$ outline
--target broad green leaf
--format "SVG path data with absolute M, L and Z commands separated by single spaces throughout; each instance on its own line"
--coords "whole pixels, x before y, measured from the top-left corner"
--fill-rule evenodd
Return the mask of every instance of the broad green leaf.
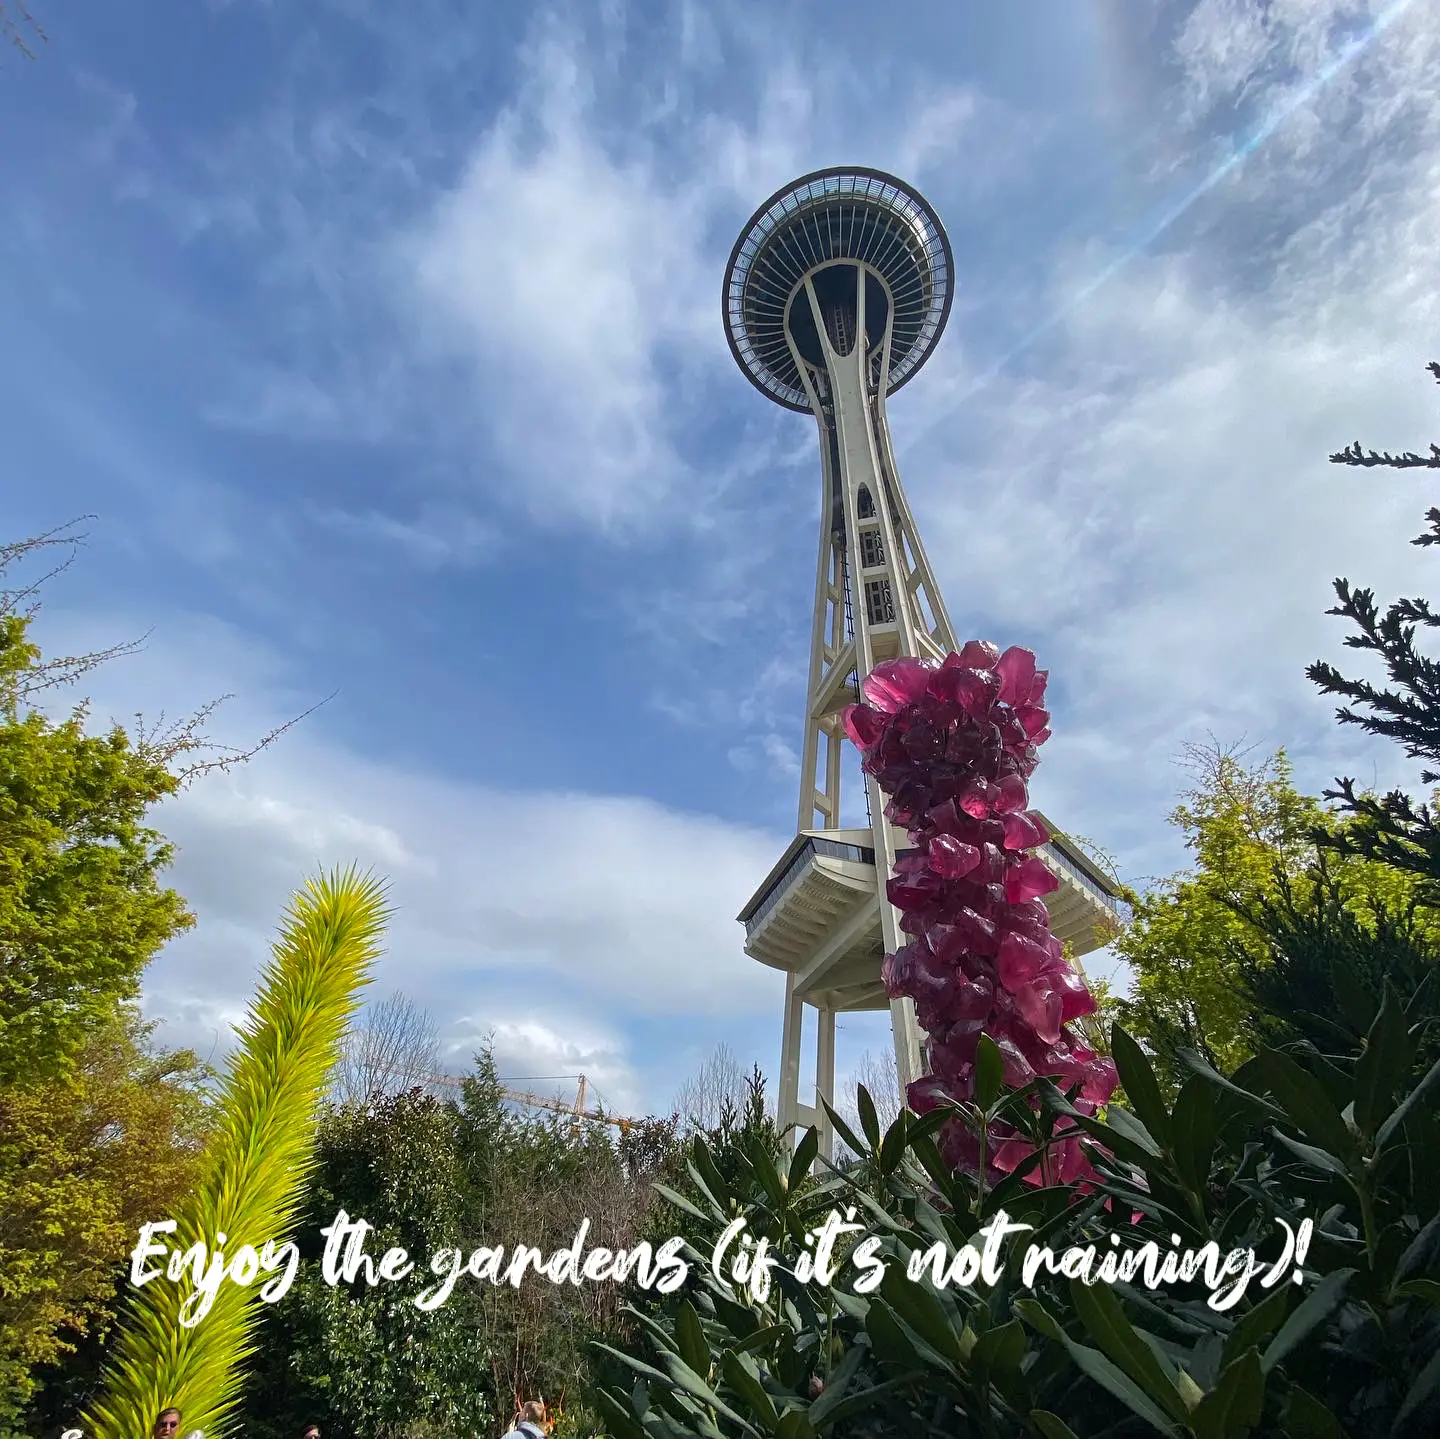
M 887 1270 L 880 1286 L 880 1292 L 885 1301 L 906 1324 L 947 1362 L 958 1366 L 964 1362 L 957 1332 L 945 1308 L 926 1281 L 912 1281 L 896 1266 Z
M 1171 1119 L 1172 1151 L 1180 1178 L 1196 1193 L 1203 1193 L 1208 1184 L 1217 1130 L 1217 1120 L 1214 1092 L 1201 1076 L 1193 1075 L 1181 1086 Z
M 707 1225 L 714 1223 L 717 1216 L 705 1214 L 686 1198 L 667 1186 L 655 1182 L 651 1187 L 669 1204 Z
M 1260 1421 L 1263 1409 L 1265 1380 L 1257 1350 L 1251 1348 L 1221 1371 L 1216 1387 L 1196 1404 L 1190 1422 L 1197 1439 L 1243 1439 Z
M 859 1157 L 864 1158 L 868 1151 L 866 1147 L 841 1116 L 837 1114 L 833 1107 L 822 1098 L 821 1103 L 835 1132 L 848 1147 Z
M 998 1047 L 990 1036 L 982 1033 L 979 1038 L 975 1055 L 972 1089 L 975 1104 L 983 1111 L 989 1111 L 999 1097 L 1003 1082 L 1003 1060 Z
M 772 1205 L 778 1210 L 784 1210 L 787 1196 L 778 1170 L 770 1154 L 762 1142 L 751 1145 L 752 1151 L 750 1157 L 756 1178 L 763 1188 Z M 800 1143 L 804 1143 L 803 1136 Z
M 839 1362 L 826 1378 L 825 1387 L 820 1397 L 810 1406 L 809 1417 L 811 1427 L 818 1430 L 825 1423 L 827 1416 L 837 1409 L 869 1352 L 867 1347 L 860 1344 L 852 1344 Z
M 1057 1416 L 1047 1411 L 1032 1410 L 1027 1418 L 1030 1426 L 1041 1439 L 1078 1439 L 1074 1431 Z
M 1358 1153 L 1355 1139 L 1340 1113 L 1319 1081 L 1286 1056 L 1272 1050 L 1263 1050 L 1259 1056 L 1267 1084 L 1285 1112 L 1286 1116 L 1309 1144 L 1342 1158 L 1354 1157 Z
M 1166 1412 L 1162 1409 L 1114 1363 L 1104 1353 L 1072 1340 L 1036 1300 L 1019 1300 L 1014 1307 L 1022 1318 L 1063 1346 L 1075 1364 L 1088 1376 L 1168 1439 L 1180 1439 L 1180 1431 Z
M 790 1165 L 787 1180 L 787 1190 L 792 1193 L 799 1189 L 814 1163 L 818 1150 L 819 1137 L 817 1128 L 810 1128 L 801 1136 Z
M 721 1355 L 720 1367 L 726 1383 L 750 1408 L 768 1432 L 774 1433 L 779 1419 L 774 1403 L 765 1390 L 758 1377 L 735 1352 L 728 1350 Z
M 1440 1060 L 1437 1061 L 1416 1087 L 1378 1129 L 1375 1138 L 1376 1150 L 1384 1149 L 1390 1140 L 1401 1128 L 1413 1112 L 1424 1112 L 1421 1108 L 1433 1090 L 1440 1085 Z
M 1088 1286 L 1078 1279 L 1070 1284 L 1071 1301 L 1081 1322 L 1103 1352 L 1175 1420 L 1184 1422 L 1189 1410 L 1177 1387 L 1174 1367 L 1159 1358 L 1156 1352 L 1132 1326 L 1119 1301 L 1109 1289 L 1101 1285 Z
M 889 1175 L 898 1167 L 906 1151 L 908 1142 L 907 1111 L 902 1109 L 884 1136 L 877 1156 L 878 1166 L 882 1175 Z
M 741 1427 L 750 1435 L 758 1432 L 752 1424 L 720 1398 L 702 1376 L 698 1374 L 677 1356 L 662 1356 L 668 1371 L 667 1376 L 672 1387 L 682 1391 Z
M 1398 1296 L 1419 1299 L 1423 1302 L 1432 1306 L 1440 1306 L 1440 1281 L 1424 1278 L 1419 1278 L 1402 1283 L 1396 1291 Z
M 676 1348 L 680 1356 L 691 1369 L 703 1378 L 709 1375 L 712 1365 L 710 1348 L 698 1315 L 688 1299 L 682 1299 L 676 1312 L 675 1323 Z
M 1026 1335 L 1022 1324 L 1016 1319 L 1008 1323 L 988 1330 L 976 1339 L 970 1361 L 987 1374 L 1006 1373 L 1018 1370 L 1025 1357 L 1027 1349 Z
M 1347 1181 L 1351 1179 L 1350 1171 L 1342 1160 L 1332 1153 L 1294 1139 L 1276 1130 L 1274 1137 L 1284 1148 L 1304 1163 L 1323 1172 L 1327 1172 Z
M 813 1439 L 813 1430 L 804 1410 L 796 1408 L 787 1413 L 780 1419 L 776 1432 L 779 1439 Z
M 881 1138 L 878 1118 L 872 1098 L 865 1086 L 861 1085 L 857 1087 L 857 1111 L 861 1125 L 871 1151 L 877 1148 Z
M 1142 1048 L 1119 1024 L 1112 1026 L 1112 1054 L 1125 1095 L 1132 1110 L 1161 1148 L 1171 1149 L 1171 1125 L 1169 1108 L 1164 1101 L 1152 1067 Z
M 1283 1323 L 1291 1300 L 1291 1291 L 1296 1287 L 1291 1283 L 1282 1283 L 1262 1301 L 1256 1304 L 1240 1317 L 1227 1337 L 1221 1362 L 1222 1369 L 1234 1362 L 1247 1350 L 1258 1345 L 1277 1331 Z
M 1184 1065 L 1213 1088 L 1224 1094 L 1243 1112 L 1254 1118 L 1273 1121 L 1281 1117 L 1281 1112 L 1261 1096 L 1221 1075 L 1194 1051 L 1182 1047 L 1177 1049 L 1177 1056 Z M 1251 1064 L 1246 1064 L 1238 1074 L 1251 1069 Z
M 1285 1416 L 1285 1432 L 1288 1439 L 1350 1439 L 1345 1431 L 1328 1408 L 1299 1386 L 1292 1386 L 1288 1394 Z
M 1325 1276 L 1296 1308 L 1264 1351 L 1260 1364 L 1267 1374 L 1287 1357 L 1310 1333 L 1315 1327 L 1327 1319 L 1344 1299 L 1347 1286 L 1356 1272 L 1352 1269 L 1339 1269 Z
M 1404 1434 L 1411 1418 L 1430 1406 L 1440 1394 L 1440 1351 L 1437 1351 L 1422 1370 L 1407 1394 L 1394 1421 L 1393 1433 Z
M 1410 1067 L 1413 1052 L 1405 1014 L 1393 987 L 1387 983 L 1381 1008 L 1365 1039 L 1364 1047 L 1354 1067 L 1355 1121 L 1364 1134 L 1370 1135 L 1390 1111 L 1392 1097 Z
M 872 1296 L 865 1322 L 866 1331 L 870 1336 L 875 1351 L 881 1358 L 914 1370 L 924 1370 L 919 1353 L 887 1305 Z

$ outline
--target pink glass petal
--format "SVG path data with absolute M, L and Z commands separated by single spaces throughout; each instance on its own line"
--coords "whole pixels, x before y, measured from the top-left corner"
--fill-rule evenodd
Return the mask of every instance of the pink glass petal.
M 887 717 L 866 705 L 853 704 L 846 707 L 842 714 L 842 724 L 848 737 L 858 748 L 865 750 L 876 744 L 884 733 L 888 723 Z
M 920 699 L 925 694 L 932 670 L 921 660 L 910 658 L 902 658 L 877 664 L 861 685 L 862 694 L 873 708 L 885 714 L 893 714 Z
M 1039 858 L 1032 856 L 1023 860 L 1008 872 L 1005 881 L 1006 899 L 1012 904 L 1039 898 L 1058 889 L 1059 881 Z
M 986 669 L 993 669 L 1000 656 L 999 648 L 988 641 L 972 640 L 964 645 L 958 655 L 959 664 L 966 667 Z
M 982 851 L 974 845 L 968 844 L 949 834 L 941 833 L 932 838 L 929 845 L 929 862 L 932 869 L 937 875 L 947 879 L 961 879 L 975 869 L 981 863 Z
M 1012 705 L 1027 700 L 1034 683 L 1036 672 L 1035 657 L 1032 651 L 1018 646 L 1012 646 L 1003 653 L 995 664 L 995 670 L 1000 679 L 999 699 Z

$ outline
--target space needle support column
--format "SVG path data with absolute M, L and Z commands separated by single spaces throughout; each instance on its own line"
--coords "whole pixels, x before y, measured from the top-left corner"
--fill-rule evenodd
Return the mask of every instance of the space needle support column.
M 840 473 L 836 477 L 842 498 L 845 530 L 843 582 L 851 587 L 856 670 L 862 677 L 873 669 L 876 659 L 869 586 L 875 581 L 862 578 L 868 568 L 884 571 L 883 581 L 891 598 L 896 649 L 901 656 L 921 654 L 918 619 L 908 577 L 904 572 L 891 491 L 881 462 L 868 377 L 872 347 L 866 325 L 867 266 L 856 265 L 855 334 L 847 354 L 840 354 L 829 334 L 811 276 L 804 281 L 829 381 L 831 419 L 835 426 Z M 904 944 L 898 913 L 883 893 L 886 879 L 895 869 L 896 835 L 884 813 L 885 801 L 873 777 L 863 778 L 868 790 L 883 945 L 892 954 Z M 889 1001 L 900 1093 L 921 1074 L 920 1034 L 910 998 Z M 880 563 L 867 568 L 860 541 L 859 495 L 862 488 L 870 494 L 880 533 Z M 821 1011 L 822 1041 L 817 1047 L 817 1092 L 833 1102 L 834 1070 L 833 1042 L 823 1043 L 823 1028 L 828 1020 L 833 1027 L 833 1011 Z M 882 357 L 881 374 L 888 368 L 889 317 L 879 341 Z

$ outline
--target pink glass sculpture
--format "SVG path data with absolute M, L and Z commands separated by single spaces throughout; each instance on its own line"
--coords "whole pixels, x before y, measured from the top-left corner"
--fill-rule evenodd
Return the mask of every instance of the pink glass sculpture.
M 1081 976 L 1065 961 L 1042 901 L 1060 882 L 1033 850 L 1050 838 L 1044 823 L 1028 806 L 1027 781 L 1038 763 L 1037 749 L 1050 735 L 1044 701 L 1048 675 L 1029 650 L 972 640 L 938 666 L 908 658 L 879 665 L 861 685 L 865 702 L 846 709 L 844 729 L 890 802 L 887 815 L 907 829 L 915 849 L 899 858 L 886 890 L 911 941 L 884 961 L 881 975 L 891 998 L 909 996 L 928 1038 L 933 1072 L 909 1087 L 908 1103 L 920 1115 L 944 1102 L 973 1100 L 975 1047 L 984 1032 L 1001 1051 L 1004 1085 L 1016 1089 L 1043 1075 L 1067 1091 L 1079 1087 L 1074 1106 L 1087 1115 L 1108 1101 L 1118 1082 L 1114 1064 L 1091 1050 L 1068 1026 L 1097 1008 Z M 1031 1183 L 1083 1184 L 1093 1172 L 1073 1124 L 1026 1178 Z M 985 1163 L 992 1180 L 1015 1170 L 1030 1154 L 1029 1142 L 1010 1125 L 994 1124 L 987 1136 Z M 940 1150 L 952 1167 L 977 1172 L 982 1159 L 978 1136 L 956 1118 L 941 1130 Z

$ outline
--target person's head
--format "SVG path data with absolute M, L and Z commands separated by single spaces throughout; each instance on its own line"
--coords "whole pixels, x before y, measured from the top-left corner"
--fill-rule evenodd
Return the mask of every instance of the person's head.
M 546 1411 L 543 1400 L 530 1400 L 521 1405 L 519 1418 L 520 1422 L 532 1424 L 539 1426 L 544 1424 Z
M 161 1411 L 156 1420 L 153 1431 L 154 1436 L 158 1439 L 174 1439 L 178 1436 L 182 1421 L 181 1411 L 177 1408 L 170 1407 Z
M 310 1424 L 303 1432 L 302 1439 L 321 1439 L 321 1433 L 319 1427 L 314 1424 Z

